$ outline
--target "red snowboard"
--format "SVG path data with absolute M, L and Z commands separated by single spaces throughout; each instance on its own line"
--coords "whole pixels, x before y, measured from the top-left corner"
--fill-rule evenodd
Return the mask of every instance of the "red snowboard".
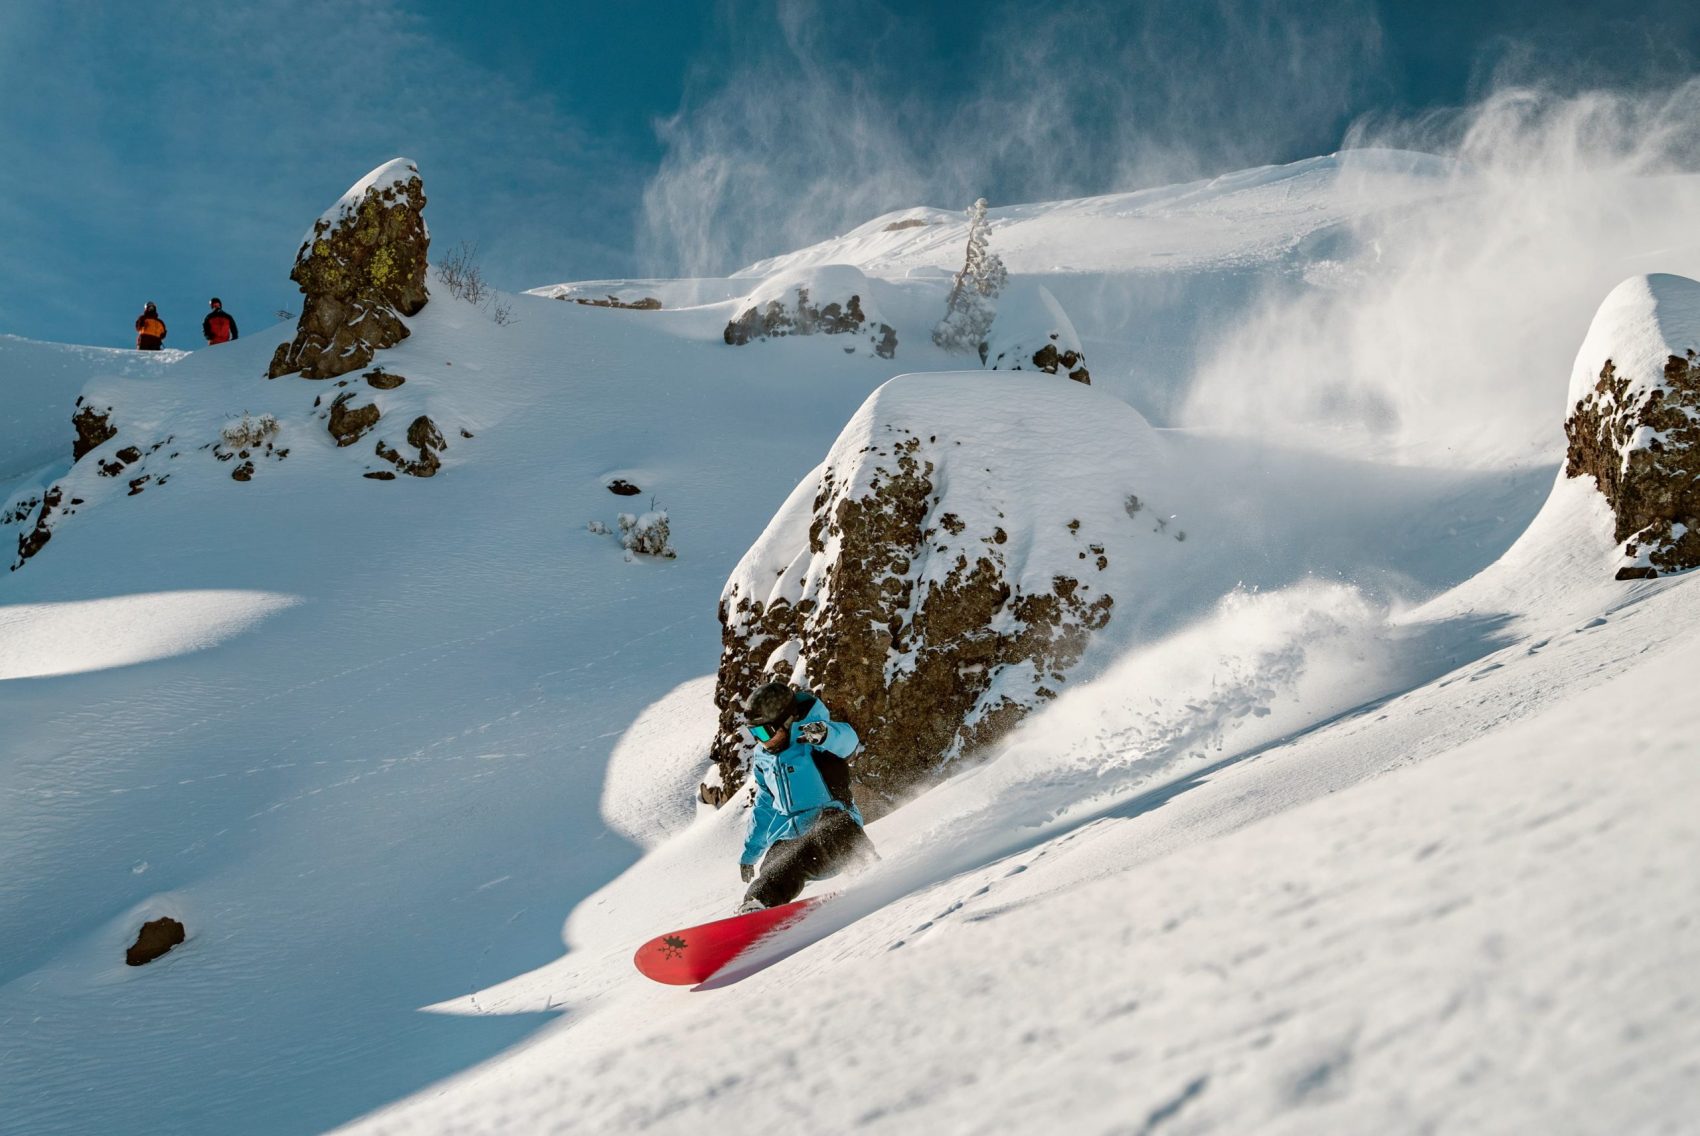
M 660 983 L 676 985 L 693 985 L 706 981 L 750 947 L 794 921 L 829 897 L 820 896 L 799 900 L 788 904 L 730 917 L 658 936 L 639 948 L 634 957 L 634 965 L 645 976 Z

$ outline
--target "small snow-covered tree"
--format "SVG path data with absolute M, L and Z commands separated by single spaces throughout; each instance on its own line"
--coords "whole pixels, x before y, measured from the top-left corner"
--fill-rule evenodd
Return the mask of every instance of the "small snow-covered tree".
M 996 299 L 1007 282 L 1008 273 L 1000 258 L 989 250 L 989 223 L 986 218 L 987 202 L 981 197 L 968 209 L 969 227 L 965 267 L 954 276 L 945 316 L 933 330 L 933 340 L 940 348 L 957 353 L 980 352 L 983 362 L 985 341 L 996 314 Z
M 628 513 L 620 513 L 617 518 L 622 545 L 629 561 L 636 553 L 672 560 L 677 555 L 670 542 L 670 521 L 667 511 L 655 510 L 638 516 Z

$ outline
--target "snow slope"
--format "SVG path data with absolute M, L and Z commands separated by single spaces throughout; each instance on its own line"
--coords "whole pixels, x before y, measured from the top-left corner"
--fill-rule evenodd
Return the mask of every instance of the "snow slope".
M 70 440 L 74 437 L 68 409 L 91 376 L 106 373 L 138 379 L 159 375 L 187 353 L 170 349 L 148 352 L 44 343 L 0 334 L 0 373 L 7 377 L 6 396 L 0 403 L 0 485 L 63 459 L 68 465 Z
M 639 989 L 446 1088 L 354 1127 L 356 1132 L 780 1131 L 798 1125 L 857 1131 L 1179 1131 L 1681 1131 L 1699 1104 L 1693 956 L 1696 762 L 1689 738 L 1700 723 L 1693 700 L 1681 696 L 1699 660 L 1696 590 L 1681 586 L 1622 609 L 1596 627 L 1572 625 L 1542 648 L 1520 640 L 1462 671 L 1319 728 L 1009 836 L 980 861 L 899 896 L 770 968 L 708 993 Z M 908 847 L 920 823 L 899 813 L 877 835 L 883 848 Z M 876 877 L 861 889 L 899 890 Z M 1659 725 L 1623 735 L 1636 719 Z
M 1064 696 L 983 764 L 872 826 L 884 860 L 778 945 L 775 965 L 697 993 L 638 985 L 629 953 L 656 931 L 724 913 L 737 899 L 738 812 L 697 806 L 720 640 L 714 605 L 733 568 L 870 393 L 901 372 L 958 369 L 924 334 L 957 239 L 917 209 L 732 281 L 682 283 L 652 312 L 514 296 L 509 325 L 440 293 L 381 362 L 409 381 L 386 399 L 386 424 L 428 411 L 451 442 L 435 479 L 371 482 L 369 444 L 337 449 L 319 417 L 333 384 L 262 377 L 280 328 L 127 376 L 128 355 L 62 378 L 82 349 L 43 348 L 20 374 L 42 412 L 15 430 L 30 460 L 0 467 L 0 499 L 67 475 L 70 401 L 85 385 L 112 401 L 124 431 L 175 436 L 141 495 L 78 469 L 87 502 L 22 569 L 0 578 L 0 915 L 15 932 L 0 955 L 0 1130 L 370 1131 L 1031 1130 L 1679 1130 L 1696 1108 L 1693 952 L 1695 591 L 1687 579 L 1615 584 L 1599 572 L 1612 551 L 1599 501 L 1525 440 L 1448 457 L 1428 416 L 1359 449 L 1234 419 L 1291 368 L 1209 369 L 1220 429 L 1174 429 L 1197 395 L 1206 345 L 1236 342 L 1275 295 L 1320 293 L 1371 254 L 1358 218 L 1397 218 L 1457 191 L 1446 168 L 1408 155 L 1329 158 L 1136 196 L 997 211 L 992 244 L 1017 275 L 1041 275 L 1081 335 L 1098 393 L 1125 399 L 1158 425 L 1190 554 L 1139 618 L 1119 621 Z M 901 335 L 890 362 L 815 335 L 726 347 L 720 331 L 769 277 L 854 262 Z M 205 446 L 243 411 L 276 415 L 287 456 L 240 484 Z M 669 511 L 678 560 L 626 562 L 615 540 L 586 530 L 634 503 Z M 1556 420 L 1583 318 L 1555 371 L 1485 355 L 1520 405 L 1549 405 Z M 118 961 L 142 920 L 162 913 L 188 925 L 185 946 L 140 970 Z M 1500 422 L 1497 392 L 1439 382 L 1456 416 Z M 629 502 L 604 488 L 616 476 L 644 489 Z

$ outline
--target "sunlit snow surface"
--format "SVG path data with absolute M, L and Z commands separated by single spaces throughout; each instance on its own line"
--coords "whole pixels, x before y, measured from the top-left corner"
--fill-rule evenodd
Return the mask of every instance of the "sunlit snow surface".
M 292 605 L 292 597 L 260 593 L 199 591 L 115 597 L 53 604 L 21 604 L 0 608 L 0 680 L 72 674 L 144 662 L 205 649 L 261 623 L 269 614 Z
M 1059 300 L 1086 347 L 1095 398 L 1120 397 L 1148 418 L 1174 476 L 1164 515 L 1187 528 L 1185 555 L 1109 628 L 1062 697 L 981 764 L 871 826 L 883 860 L 768 950 L 773 963 L 695 993 L 650 985 L 630 968 L 637 942 L 734 906 L 742 815 L 697 805 L 721 638 L 714 606 L 734 568 L 872 393 L 897 375 L 971 367 L 927 340 L 964 237 L 959 216 L 914 209 L 724 282 L 598 282 L 568 294 L 662 299 L 657 313 L 515 296 L 510 324 L 439 292 L 383 364 L 408 382 L 381 396 L 390 427 L 427 412 L 450 440 L 437 478 L 372 482 L 371 440 L 339 450 L 316 415 L 342 387 L 262 374 L 284 327 L 132 372 L 78 349 L 0 339 L 11 385 L 55 392 L 5 428 L 0 511 L 63 479 L 87 501 L 0 591 L 0 659 L 19 676 L 0 683 L 0 1130 L 25 1132 L 580 1131 L 1680 1131 L 1700 1109 L 1695 877 L 1700 596 L 1686 579 L 1615 584 L 1608 516 L 1591 486 L 1562 480 L 1555 440 L 1577 347 L 1605 293 L 1634 271 L 1700 272 L 1692 246 L 1651 240 L 1680 210 L 1566 233 L 1588 270 L 1534 277 L 1538 257 L 1513 240 L 1461 260 L 1459 293 L 1397 234 L 1478 236 L 1487 204 L 1430 158 L 1323 159 L 1135 196 L 994 210 L 993 248 Z M 726 347 L 720 331 L 770 277 L 854 263 L 901 339 L 891 362 L 815 337 Z M 85 389 L 118 407 L 124 428 L 179 438 L 170 481 L 139 493 L 69 463 L 69 402 Z M 242 411 L 277 415 L 289 454 L 241 484 L 201 446 Z M 636 505 L 670 512 L 677 561 L 631 561 L 588 526 Z M 145 969 L 121 963 L 142 920 L 180 918 L 189 941 Z M 1486 298 L 1491 254 L 1515 255 L 1516 278 Z M 1033 417 L 1057 413 L 1047 376 L 1033 375 Z M 1661 208 L 1693 191 L 1679 179 L 1644 189 Z M 640 484 L 642 498 L 610 495 L 614 476 Z

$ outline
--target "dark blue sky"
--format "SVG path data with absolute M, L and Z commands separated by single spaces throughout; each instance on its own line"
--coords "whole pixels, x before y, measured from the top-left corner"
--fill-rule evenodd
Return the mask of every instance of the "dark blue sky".
M 1400 118 L 1466 102 L 1499 82 L 1655 87 L 1690 77 L 1700 50 L 1700 5 L 1654 0 L 1642 3 L 1152 0 L 1142 3 L 803 4 L 728 0 L 722 3 L 401 3 L 396 0 L 267 0 L 231 5 L 14 0 L 0 7 L 0 235 L 0 333 L 123 346 L 140 303 L 153 298 L 173 327 L 172 346 L 193 347 L 206 296 L 218 292 L 249 328 L 299 304 L 287 274 L 301 233 L 348 185 L 385 160 L 403 154 L 421 163 L 435 242 L 477 241 L 490 279 L 513 290 L 563 280 L 646 273 L 721 272 L 907 204 L 958 207 L 982 192 L 997 203 L 1104 192 L 1332 151 L 1360 115 Z

